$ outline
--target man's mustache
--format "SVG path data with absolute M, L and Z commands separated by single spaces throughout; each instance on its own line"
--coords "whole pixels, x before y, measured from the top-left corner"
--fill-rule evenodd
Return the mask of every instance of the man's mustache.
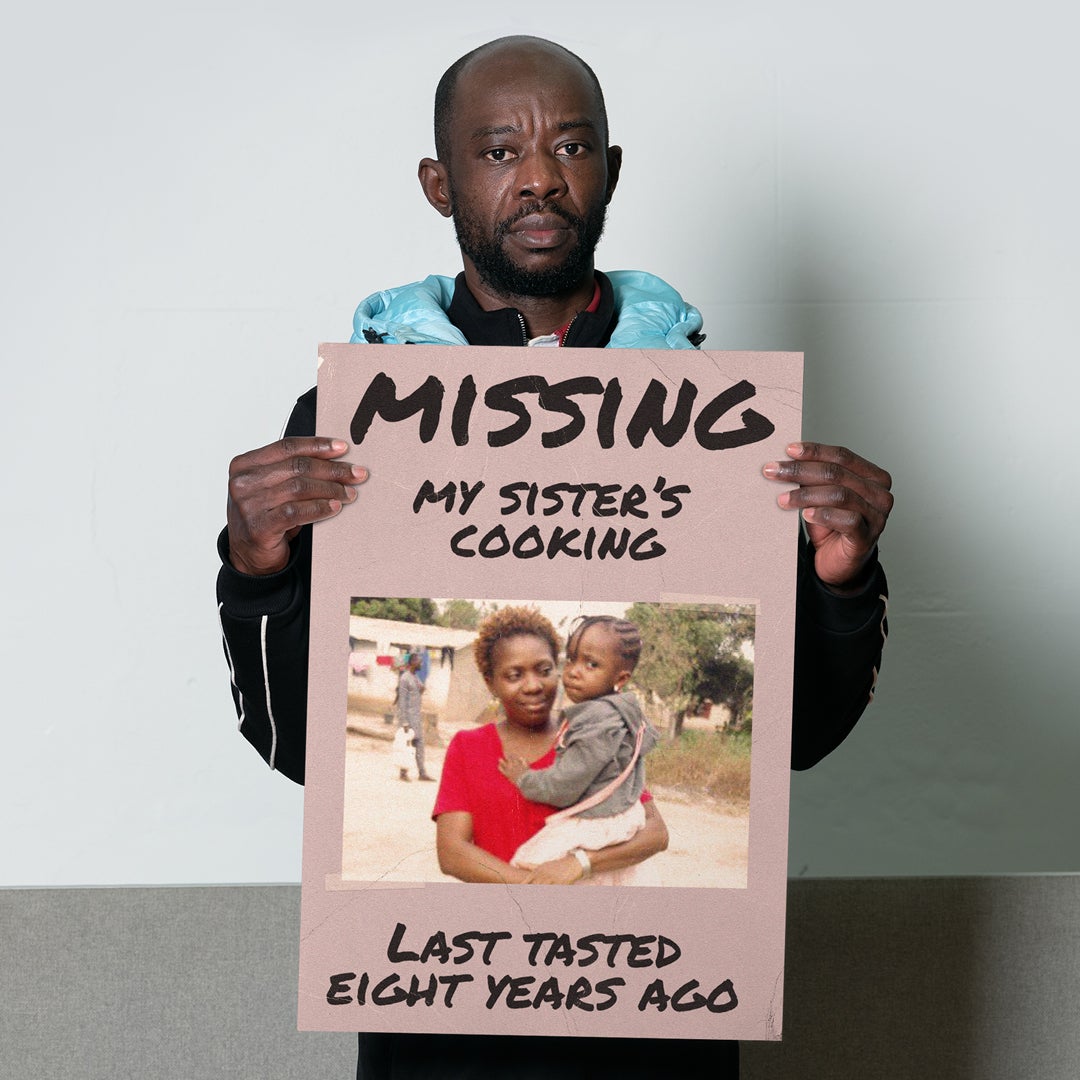
M 498 233 L 503 236 L 520 220 L 533 215 L 546 214 L 558 217 L 580 233 L 585 222 L 576 215 L 568 212 L 558 205 L 541 202 L 523 205 L 513 216 L 501 222 L 498 227 Z

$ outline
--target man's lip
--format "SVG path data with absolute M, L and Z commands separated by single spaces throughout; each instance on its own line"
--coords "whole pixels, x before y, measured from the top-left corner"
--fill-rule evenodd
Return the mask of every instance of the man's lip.
M 535 247 L 553 246 L 562 242 L 573 229 L 565 219 L 553 214 L 532 214 L 520 219 L 511 226 L 510 231 L 518 240 Z
M 556 214 L 526 214 L 525 217 L 519 217 L 510 228 L 510 232 L 549 232 L 555 229 L 568 229 L 571 223 L 564 217 L 560 217 Z

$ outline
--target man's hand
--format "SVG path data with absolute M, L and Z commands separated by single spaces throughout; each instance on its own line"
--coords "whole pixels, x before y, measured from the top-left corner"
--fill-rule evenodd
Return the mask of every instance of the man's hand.
M 230 560 L 235 569 L 248 575 L 264 575 L 282 570 L 289 560 L 289 542 L 303 525 L 335 516 L 345 504 L 357 499 L 356 485 L 367 480 L 368 470 L 336 459 L 347 451 L 349 444 L 341 440 L 318 437 L 289 437 L 236 457 L 230 464 L 227 513 Z
M 812 442 L 790 444 L 786 449 L 792 460 L 766 463 L 762 471 L 767 478 L 799 485 L 796 489 L 781 494 L 776 501 L 783 509 L 801 509 L 815 553 L 815 569 L 822 582 L 837 590 L 856 589 L 862 584 L 860 578 L 885 526 L 894 501 L 891 491 L 892 478 L 889 473 L 845 448 Z

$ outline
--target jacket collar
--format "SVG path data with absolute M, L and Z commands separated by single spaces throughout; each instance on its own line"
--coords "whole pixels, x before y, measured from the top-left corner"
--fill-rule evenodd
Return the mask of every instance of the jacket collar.
M 482 309 L 466 285 L 463 271 L 456 276 L 453 298 L 447 312 L 448 319 L 464 334 L 470 345 L 527 345 L 528 337 L 524 318 L 517 309 L 508 307 L 492 311 Z M 596 312 L 581 311 L 572 321 L 563 344 L 567 347 L 604 347 L 609 340 L 617 322 L 614 293 L 611 283 L 605 275 L 597 271 L 594 276 L 600 287 L 600 301 Z
M 512 309 L 491 313 L 482 311 L 463 284 L 459 291 L 453 278 L 433 274 L 423 280 L 373 294 L 361 302 L 354 313 L 352 341 L 453 345 L 522 344 L 524 339 L 520 320 Z M 601 303 L 596 313 L 580 313 L 565 342 L 572 346 L 644 349 L 687 349 L 699 346 L 703 338 L 701 314 L 664 281 L 642 271 L 617 270 L 595 276 L 601 287 Z M 456 314 L 475 336 L 472 340 L 447 315 L 457 299 Z

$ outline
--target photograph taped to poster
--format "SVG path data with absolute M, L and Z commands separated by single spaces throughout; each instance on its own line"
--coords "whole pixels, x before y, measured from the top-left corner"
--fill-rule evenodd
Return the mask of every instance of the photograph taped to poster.
M 800 437 L 802 357 L 798 354 L 548 350 L 454 347 L 327 345 L 320 349 L 318 431 L 351 439 L 348 459 L 371 470 L 355 504 L 314 529 L 307 777 L 305 792 L 299 1023 L 300 1029 L 760 1039 L 781 1034 L 797 518 L 776 506 L 777 488 L 760 471 Z
M 622 688 L 623 700 L 640 711 L 656 733 L 656 743 L 643 751 L 643 775 L 668 827 L 679 835 L 679 845 L 624 872 L 618 884 L 727 888 L 746 887 L 753 701 L 753 640 L 756 612 L 752 604 L 652 604 L 408 598 L 353 598 L 350 604 L 347 736 L 341 870 L 342 882 L 445 882 L 453 879 L 440 869 L 432 818 L 434 795 L 420 780 L 425 775 L 442 778 L 442 803 L 449 805 L 451 781 L 465 807 L 480 785 L 467 734 L 449 751 L 455 736 L 505 721 L 505 708 L 485 683 L 474 652 L 485 643 L 487 616 L 520 606 L 549 620 L 562 646 L 579 625 L 633 627 L 641 646 L 629 682 Z M 558 855 L 578 847 L 600 847 L 605 827 L 598 821 L 585 841 L 567 823 L 559 830 L 578 841 L 558 845 Z M 556 662 L 550 687 L 555 715 L 571 705 Z M 401 693 L 400 686 L 414 657 L 420 694 Z M 512 863 L 518 847 L 506 834 L 496 854 Z M 535 821 L 571 804 L 564 799 L 556 805 L 542 804 Z M 584 798 L 587 775 L 566 796 Z M 480 744 L 498 749 L 496 739 Z

